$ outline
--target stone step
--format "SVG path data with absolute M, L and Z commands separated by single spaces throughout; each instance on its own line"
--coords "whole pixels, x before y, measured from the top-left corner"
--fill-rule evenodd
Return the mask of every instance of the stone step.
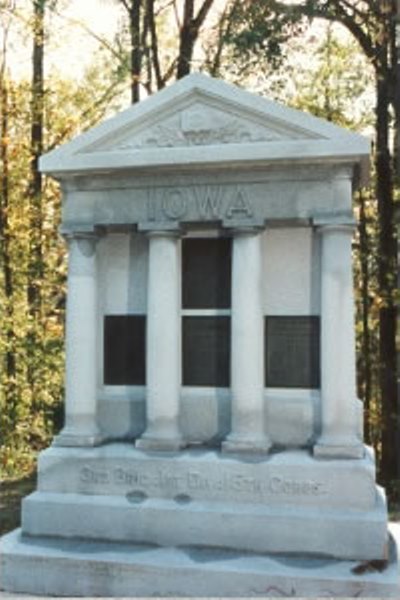
M 400 574 L 398 557 L 400 542 L 400 526 L 392 527 L 389 561 L 382 573 L 368 564 L 364 565 L 351 561 L 301 557 L 260 555 L 205 548 L 163 548 L 101 542 L 57 540 L 21 536 L 19 530 L 0 539 L 0 588 L 9 592 L 59 596 L 146 597 L 283 597 L 316 598 L 327 597 L 400 598 Z M 357 567 L 362 571 L 357 575 L 352 570 Z
M 272 506 L 247 503 L 210 502 L 193 500 L 184 495 L 178 495 L 173 499 L 146 498 L 137 493 L 120 496 L 111 495 L 95 496 L 84 494 L 60 494 L 45 492 L 34 492 L 23 501 L 22 528 L 24 533 L 33 536 L 50 536 L 158 544 L 162 546 L 193 545 L 232 548 L 245 551 L 282 553 L 293 552 L 359 559 L 382 559 L 386 550 L 387 534 L 387 514 L 384 494 L 378 496 L 376 506 L 372 510 L 327 509 L 315 507 Z

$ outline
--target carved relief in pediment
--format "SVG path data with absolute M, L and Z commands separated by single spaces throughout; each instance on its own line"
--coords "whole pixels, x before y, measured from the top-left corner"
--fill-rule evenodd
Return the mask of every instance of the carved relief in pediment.
M 172 116 L 141 131 L 125 137 L 113 143 L 110 149 L 115 150 L 132 150 L 146 148 L 156 148 L 204 146 L 226 144 L 235 144 L 265 142 L 305 138 L 304 133 L 291 130 L 269 123 L 261 123 L 212 108 L 199 103 L 177 113 Z

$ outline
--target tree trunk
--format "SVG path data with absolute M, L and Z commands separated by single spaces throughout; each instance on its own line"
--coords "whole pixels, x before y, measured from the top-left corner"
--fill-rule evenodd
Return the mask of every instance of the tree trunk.
M 14 347 L 15 338 L 13 324 L 13 275 L 11 266 L 10 247 L 9 208 L 9 157 L 8 153 L 9 127 L 9 110 L 8 85 L 5 70 L 5 56 L 0 72 L 0 160 L 2 167 L 1 173 L 0 194 L 0 259 L 3 271 L 5 308 L 3 317 L 7 318 L 4 332 L 7 345 L 5 353 L 5 365 L 6 381 L 3 381 L 7 406 L 7 413 L 13 423 L 16 416 L 16 397 L 15 392 L 16 384 L 15 380 L 16 374 L 16 357 Z
M 389 127 L 390 81 L 386 70 L 377 73 L 377 90 L 376 123 L 377 138 L 376 149 L 376 183 L 379 219 L 378 264 L 378 280 L 381 305 L 379 313 L 379 335 L 380 383 L 382 414 L 382 448 L 380 466 L 381 479 L 388 487 L 399 474 L 399 464 L 400 458 L 396 452 L 399 432 L 399 420 L 397 398 L 396 363 L 396 336 L 397 314 L 395 303 L 397 250 L 394 219 L 394 206 L 392 172 L 392 167 L 389 146 Z
M 394 29 L 392 35 L 393 40 L 392 55 L 392 63 L 393 75 L 394 91 L 393 95 L 394 99 L 393 106 L 395 118 L 394 137 L 395 163 L 395 174 L 396 184 L 400 189 L 400 0 L 396 0 L 395 21 L 393 27 Z
M 165 85 L 165 81 L 162 75 L 159 57 L 159 51 L 158 40 L 155 16 L 154 11 L 154 0 L 147 0 L 147 17 L 150 34 L 151 62 L 153 67 L 156 80 L 157 90 L 161 90 Z
M 141 0 L 133 0 L 129 10 L 131 44 L 131 99 L 132 103 L 140 102 L 140 91 L 141 69 L 142 61 L 141 34 L 141 24 L 140 20 L 141 14 Z
M 191 72 L 194 46 L 199 35 L 201 27 L 214 1 L 215 0 L 204 0 L 196 16 L 194 16 L 194 0 L 185 0 L 184 7 L 182 24 L 180 30 L 180 35 L 179 52 L 177 66 L 177 80 L 187 75 Z
M 372 378 L 371 344 L 370 340 L 369 319 L 369 293 L 370 283 L 369 260 L 370 253 L 369 242 L 367 227 L 367 219 L 365 207 L 365 199 L 364 195 L 361 191 L 359 195 L 360 209 L 359 233 L 360 247 L 361 292 L 362 297 L 361 301 L 362 311 L 362 340 L 361 344 L 362 360 L 362 384 L 364 407 L 364 430 L 365 440 L 368 444 L 372 443 L 371 435 L 370 418 Z
M 194 46 L 193 29 L 194 5 L 194 0 L 185 0 L 183 19 L 180 31 L 180 37 L 179 52 L 177 68 L 177 79 L 180 79 L 190 73 L 193 50 Z
M 31 245 L 28 290 L 28 302 L 30 315 L 35 318 L 40 310 L 40 284 L 43 277 L 42 232 L 42 176 L 38 167 L 40 157 L 43 151 L 43 110 L 44 88 L 44 17 L 46 0 L 33 0 L 33 40 L 32 63 L 31 112 L 31 176 L 29 190 L 29 194 L 31 206 Z

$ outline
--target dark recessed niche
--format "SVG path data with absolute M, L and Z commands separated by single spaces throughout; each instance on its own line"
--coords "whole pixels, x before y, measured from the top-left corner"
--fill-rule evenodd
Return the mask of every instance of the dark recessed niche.
M 320 321 L 318 316 L 296 316 L 274 317 L 265 318 L 265 378 L 267 387 L 320 388 Z
M 187 309 L 230 308 L 231 302 L 231 238 L 225 238 L 188 238 L 182 240 L 182 308 Z
M 143 315 L 112 315 L 104 317 L 104 384 L 109 385 L 145 385 L 145 354 L 146 353 L 145 342 L 146 317 Z
M 230 317 L 200 317 L 183 317 L 183 329 L 182 333 L 183 341 L 182 347 L 183 373 L 183 386 L 200 386 L 229 387 L 230 383 Z

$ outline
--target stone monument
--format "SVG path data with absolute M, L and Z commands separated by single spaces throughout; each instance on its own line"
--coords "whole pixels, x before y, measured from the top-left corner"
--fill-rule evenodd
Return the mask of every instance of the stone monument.
M 355 351 L 351 256 L 353 231 L 352 192 L 366 172 L 370 144 L 363 137 L 196 73 L 136 105 L 42 158 L 40 168 L 60 181 L 63 195 L 62 231 L 69 248 L 66 338 L 65 427 L 39 459 L 38 490 L 23 501 L 22 529 L 3 537 L 1 544 L 1 586 L 10 591 L 68 595 L 273 595 L 395 595 L 398 576 L 388 529 L 385 493 L 375 483 L 374 453 L 362 442 L 362 408 L 355 389 Z M 356 577 L 349 568 L 370 559 L 386 566 L 385 572 Z

